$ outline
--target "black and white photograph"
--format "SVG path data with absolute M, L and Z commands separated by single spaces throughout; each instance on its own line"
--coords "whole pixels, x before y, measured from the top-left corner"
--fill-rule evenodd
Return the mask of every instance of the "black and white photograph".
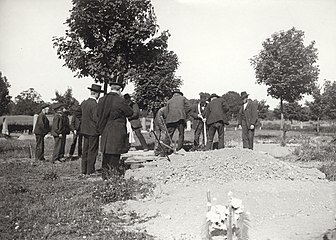
M 18 239 L 157 240 L 336 240 L 336 0 L 0 0 L 0 240 Z

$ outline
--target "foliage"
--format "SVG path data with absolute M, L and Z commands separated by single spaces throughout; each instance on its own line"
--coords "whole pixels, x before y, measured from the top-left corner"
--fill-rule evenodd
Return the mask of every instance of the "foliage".
M 258 113 L 259 118 L 264 119 L 266 119 L 268 115 L 269 109 L 269 105 L 266 104 L 266 100 L 263 99 L 263 100 L 258 101 Z
M 322 166 L 318 169 L 326 175 L 326 179 L 330 180 L 331 181 L 336 181 L 336 162 L 334 161 L 335 162 L 330 162 L 322 165 Z
M 73 6 L 70 17 L 66 21 L 68 28 L 64 37 L 55 37 L 53 41 L 58 57 L 65 61 L 65 65 L 75 72 L 77 77 L 90 76 L 97 82 L 106 83 L 113 77 L 117 75 L 122 75 L 126 84 L 129 80 L 134 82 L 136 92 L 135 97 L 141 109 L 147 110 L 157 106 L 171 90 L 180 87 L 183 81 L 174 74 L 178 66 L 178 59 L 175 53 L 167 50 L 167 41 L 170 35 L 167 30 L 156 36 L 158 32 L 155 13 L 150 0 L 95 0 L 91 1 L 73 0 Z
M 321 93 L 321 89 L 320 88 L 316 86 L 312 93 L 313 101 L 311 102 L 306 102 L 306 107 L 307 105 L 310 111 L 310 119 L 315 120 L 320 120 L 324 115 L 325 111 L 325 107 L 326 107 Z
M 64 37 L 55 37 L 53 40 L 54 45 L 57 49 L 57 55 L 61 58 L 65 60 L 65 65 L 75 72 L 77 77 L 90 76 L 97 82 L 107 82 L 115 70 L 119 72 L 125 73 L 129 67 L 142 61 L 143 52 L 146 52 L 146 40 L 154 36 L 157 31 L 156 18 L 154 14 L 153 8 L 149 0 L 110 0 L 112 1 L 100 0 L 87 1 L 81 0 L 73 0 L 73 6 L 70 17 L 65 22 L 68 26 Z
M 68 88 L 63 94 L 56 90 L 55 95 L 57 96 L 51 100 L 54 101 L 57 103 L 61 103 L 65 105 L 66 109 L 71 109 L 74 107 L 79 105 L 79 104 L 78 100 L 73 97 L 72 88 L 68 87 Z
M 309 120 L 310 112 L 308 108 L 304 107 L 297 102 L 288 102 L 290 103 L 285 102 L 284 104 L 283 102 L 283 110 L 284 118 L 291 121 L 291 122 L 294 120 L 301 121 L 305 121 Z M 280 107 L 274 109 L 274 113 L 276 117 L 280 119 L 280 115 L 281 113 Z
M 0 220 L 0 239 L 113 239 L 154 239 L 146 233 L 136 232 L 130 232 L 124 228 L 128 226 L 119 216 L 114 213 L 106 213 L 102 211 L 102 201 L 92 198 L 93 189 L 98 185 L 103 185 L 102 181 L 93 182 L 77 178 L 74 172 L 78 172 L 80 168 L 79 162 L 71 162 L 62 164 L 62 166 L 54 166 L 56 173 L 63 177 L 52 181 L 44 180 L 44 173 L 50 169 L 50 164 L 37 162 L 33 164 L 29 162 L 25 163 L 15 162 L 7 163 L 1 163 L 0 174 L 3 178 L 0 182 L 0 199 L 7 204 L 0 205 L 0 212 L 2 217 Z
M 6 77 L 7 76 L 2 76 L 2 72 L 0 70 L 0 116 L 4 115 L 8 113 L 9 113 L 9 105 L 11 101 L 11 96 L 9 95 L 9 91 L 10 85 Z
M 154 40 L 151 40 L 148 44 L 148 48 L 151 48 L 151 55 L 147 57 L 144 63 L 140 64 L 137 69 L 130 71 L 129 77 L 133 80 L 135 87 L 135 98 L 141 109 L 148 110 L 157 109 L 167 96 L 171 96 L 171 92 L 179 88 L 182 84 L 182 80 L 178 77 L 174 76 L 178 66 L 178 57 L 173 51 L 169 51 L 165 48 L 160 47 L 160 45 L 166 46 L 168 41 L 169 33 L 166 31 L 161 34 L 161 36 Z M 161 43 L 156 43 L 160 39 Z
M 242 105 L 242 101 L 240 96 L 239 93 L 238 93 L 234 91 L 229 91 L 222 96 L 224 100 L 229 107 L 229 110 L 228 115 L 232 117 L 233 118 L 237 118 L 239 111 Z
M 30 88 L 27 90 L 22 92 L 17 96 L 15 98 L 15 105 L 14 109 L 13 114 L 22 115 L 33 115 L 39 112 L 40 111 L 40 107 L 43 102 L 43 101 L 40 94 L 33 89 L 35 88 Z
M 281 110 L 283 100 L 290 102 L 301 100 L 304 94 L 311 94 L 315 87 L 315 84 L 318 78 L 319 70 L 318 66 L 316 65 L 317 57 L 317 50 L 314 46 L 316 42 L 312 41 L 308 46 L 304 46 L 304 32 L 293 28 L 287 31 L 282 31 L 274 33 L 271 37 L 266 39 L 262 44 L 263 48 L 259 54 L 250 59 L 251 64 L 254 68 L 258 84 L 264 84 L 268 87 L 267 91 L 268 95 L 280 100 L 280 108 Z
M 322 95 L 321 108 L 322 106 L 323 111 L 328 118 L 332 119 L 336 119 L 336 82 L 326 81 L 325 80 L 324 87 L 324 91 Z

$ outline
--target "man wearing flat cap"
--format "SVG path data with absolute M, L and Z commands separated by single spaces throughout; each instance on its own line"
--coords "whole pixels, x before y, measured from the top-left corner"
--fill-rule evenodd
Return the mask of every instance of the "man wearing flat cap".
M 220 149 L 224 148 L 224 129 L 225 125 L 228 125 L 228 118 L 227 113 L 229 109 L 223 98 L 218 96 L 217 94 L 211 94 L 209 98 L 209 103 L 206 108 L 205 110 L 205 114 L 206 122 L 208 130 L 208 140 L 206 145 L 205 150 L 211 150 L 213 146 L 213 140 L 216 133 L 217 131 L 218 137 L 218 149 Z
M 238 126 L 242 128 L 242 132 L 243 148 L 253 149 L 253 143 L 255 128 L 256 125 L 258 120 L 258 106 L 256 102 L 248 98 L 249 95 L 244 91 L 245 92 L 241 92 L 241 97 L 243 104 L 241 108 L 240 109 L 238 116 Z
M 34 129 L 34 133 L 36 137 L 36 144 L 35 159 L 38 160 L 45 160 L 44 155 L 44 138 L 50 130 L 49 121 L 47 117 L 46 118 L 46 113 L 48 112 L 50 104 L 46 103 L 43 103 L 41 107 L 41 111 L 38 116 L 35 125 Z
M 102 177 L 104 180 L 108 178 L 113 174 L 117 174 L 123 177 L 124 171 L 120 158 L 122 153 L 127 153 L 129 145 L 126 124 L 126 118 L 132 116 L 133 110 L 121 95 L 124 85 L 122 76 L 118 76 L 116 77 L 111 77 L 109 84 L 111 88 L 111 91 L 99 100 L 97 112 L 98 114 L 98 129 L 101 136 L 101 152 L 103 153 L 102 168 Z
M 170 142 L 173 137 L 175 130 L 178 129 L 179 134 L 178 145 L 176 151 L 182 150 L 184 139 L 184 131 L 186 124 L 186 120 L 188 115 L 191 111 L 191 106 L 187 98 L 183 96 L 183 93 L 178 90 L 172 92 L 173 96 L 169 101 L 168 99 L 167 105 L 164 112 L 165 120 L 168 132 L 165 139 L 164 143 L 167 145 L 173 144 Z
M 83 148 L 81 164 L 81 174 L 91 174 L 95 172 L 95 168 L 96 158 L 98 154 L 99 140 L 99 133 L 97 125 L 98 121 L 97 110 L 97 101 L 101 92 L 102 94 L 101 86 L 96 84 L 92 84 L 92 86 L 87 88 L 90 90 L 90 97 L 82 102 L 80 106 L 81 108 L 82 119 L 80 127 L 80 133 L 83 137 Z

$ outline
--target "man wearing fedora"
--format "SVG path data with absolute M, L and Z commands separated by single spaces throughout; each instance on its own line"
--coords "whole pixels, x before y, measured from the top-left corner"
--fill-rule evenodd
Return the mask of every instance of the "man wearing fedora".
M 173 96 L 167 103 L 164 114 L 168 133 L 166 135 L 164 143 L 167 145 L 173 144 L 170 142 L 173 137 L 175 130 L 178 129 L 179 133 L 178 145 L 176 151 L 182 150 L 184 139 L 184 131 L 186 124 L 186 120 L 188 115 L 191 111 L 191 106 L 187 98 L 183 96 L 183 94 L 180 90 L 176 90 L 172 92 Z
M 97 109 L 98 119 L 98 129 L 101 136 L 101 152 L 103 153 L 102 168 L 102 177 L 104 180 L 110 177 L 111 174 L 118 174 L 119 176 L 123 176 L 124 172 L 123 166 L 120 160 L 121 154 L 127 153 L 129 145 L 126 124 L 126 118 L 132 116 L 133 110 L 121 95 L 124 85 L 122 75 L 111 77 L 109 84 L 111 88 L 110 92 L 99 100 Z
M 97 112 L 97 101 L 102 91 L 101 86 L 96 84 L 92 84 L 92 86 L 87 88 L 90 90 L 90 97 L 82 102 L 80 106 L 81 107 L 82 119 L 80 127 L 80 134 L 83 135 L 84 140 L 83 146 L 83 150 L 81 164 L 81 174 L 91 174 L 95 172 L 95 168 L 96 158 L 98 154 L 99 138 L 99 134 L 97 126 L 98 119 Z
M 50 104 L 46 103 L 43 103 L 41 107 L 41 111 L 38 116 L 35 125 L 34 129 L 34 133 L 36 137 L 36 144 L 35 159 L 38 160 L 45 160 L 44 155 L 44 138 L 50 130 L 49 121 L 47 117 L 46 118 L 46 113 L 48 112 Z
M 238 116 L 238 126 L 242 128 L 242 132 L 243 148 L 246 148 L 253 149 L 253 143 L 255 128 L 258 118 L 258 107 L 256 102 L 249 99 L 248 98 L 249 95 L 244 91 L 245 92 L 241 92 L 241 97 L 243 104 L 241 108 L 240 109 Z
M 218 96 L 217 94 L 211 94 L 209 98 L 209 103 L 207 106 L 205 110 L 205 117 L 208 130 L 208 140 L 206 145 L 205 150 L 211 150 L 213 146 L 213 141 L 216 131 L 218 135 L 218 149 L 224 148 L 224 126 L 229 124 L 228 119 L 227 113 L 229 109 L 223 98 Z
M 53 152 L 52 163 L 60 162 L 62 161 L 61 157 L 62 139 L 63 120 L 62 116 L 64 107 L 64 105 L 60 103 L 56 103 L 52 108 L 54 109 L 55 113 L 53 117 L 53 120 L 51 130 L 51 134 L 54 138 L 54 147 Z

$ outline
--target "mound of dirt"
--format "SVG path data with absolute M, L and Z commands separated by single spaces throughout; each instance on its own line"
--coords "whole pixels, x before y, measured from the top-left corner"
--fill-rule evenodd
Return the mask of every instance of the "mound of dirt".
M 314 168 L 309 169 L 300 167 L 292 163 L 286 162 L 276 159 L 267 153 L 238 148 L 225 148 L 225 149 L 203 152 L 179 152 L 170 156 L 171 162 L 164 158 L 160 158 L 154 161 L 154 168 L 144 168 L 127 171 L 126 173 L 137 178 L 147 177 L 152 181 L 159 183 L 186 182 L 201 182 L 208 181 L 222 183 L 238 180 L 241 181 L 252 181 L 269 179 L 276 180 L 304 180 L 317 181 L 325 179 L 325 174 Z

